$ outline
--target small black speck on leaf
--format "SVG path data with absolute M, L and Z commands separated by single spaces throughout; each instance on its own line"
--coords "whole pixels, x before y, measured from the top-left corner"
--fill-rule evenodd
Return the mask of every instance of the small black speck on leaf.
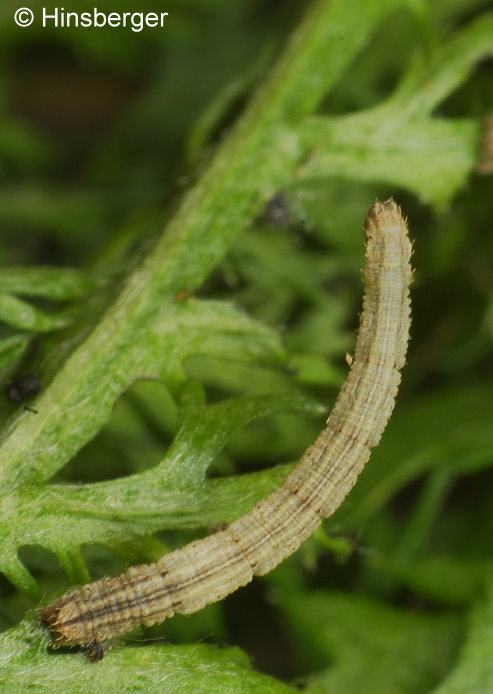
M 39 379 L 35 375 L 30 374 L 16 378 L 6 385 L 6 389 L 7 395 L 10 401 L 17 404 L 21 403 L 29 397 L 38 393 L 41 387 Z
M 260 216 L 260 221 L 276 227 L 286 227 L 290 224 L 291 218 L 289 202 L 284 193 L 278 192 L 268 200 Z

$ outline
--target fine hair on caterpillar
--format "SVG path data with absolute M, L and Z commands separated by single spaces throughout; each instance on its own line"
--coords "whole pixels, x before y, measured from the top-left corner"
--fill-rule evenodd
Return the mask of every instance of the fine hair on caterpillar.
M 370 449 L 377 445 L 393 409 L 408 345 L 410 318 L 409 286 L 412 276 L 410 263 L 411 249 L 406 224 L 397 205 L 390 201 L 371 205 L 365 220 L 366 245 L 365 290 L 357 340 L 349 372 L 323 430 L 314 443 L 306 451 L 281 486 L 224 529 L 163 556 L 155 563 L 132 567 L 116 578 L 104 578 L 67 593 L 48 604 L 41 612 L 41 620 L 49 629 L 55 646 L 81 646 L 86 648 L 92 661 L 101 659 L 110 641 L 140 624 L 150 626 L 178 614 L 189 614 L 225 597 L 257 576 L 266 574 L 297 549 L 318 527 L 322 519 L 331 516 L 344 500 L 370 456 Z

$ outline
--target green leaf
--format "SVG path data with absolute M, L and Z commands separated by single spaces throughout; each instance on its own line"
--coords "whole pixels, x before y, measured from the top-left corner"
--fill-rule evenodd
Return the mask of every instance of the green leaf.
M 486 596 L 476 606 L 472 615 L 468 633 L 458 664 L 445 680 L 442 685 L 433 690 L 433 694 L 487 694 L 493 690 L 493 593 L 491 581 Z
M 44 332 L 58 329 L 66 325 L 66 320 L 60 317 L 52 316 L 45 312 L 14 296 L 4 293 L 0 295 L 0 321 L 17 328 L 28 331 L 37 332 Z
M 288 409 L 309 412 L 321 412 L 320 407 L 298 395 L 244 397 L 225 401 L 206 408 L 199 389 L 189 388 L 182 400 L 185 415 L 179 431 L 162 462 L 158 465 L 144 472 L 115 480 L 82 486 L 50 485 L 43 487 L 28 487 L 11 496 L 9 505 L 3 509 L 0 535 L 0 568 L 19 589 L 33 596 L 37 591 L 17 556 L 18 548 L 25 545 L 39 545 L 55 553 L 63 566 L 69 568 L 69 575 L 84 580 L 78 552 L 84 543 L 98 543 L 110 547 L 167 528 L 194 528 L 221 525 L 234 519 L 281 483 L 287 472 L 286 465 L 247 475 L 228 478 L 205 479 L 205 473 L 234 432 L 256 418 Z
M 22 333 L 15 333 L 1 340 L 0 341 L 0 368 L 13 362 L 20 357 L 26 348 L 29 342 L 29 337 Z
M 409 562 L 395 561 L 391 558 L 381 558 L 375 561 L 377 568 L 384 573 L 398 579 L 399 585 L 404 586 L 437 604 L 458 607 L 467 605 L 473 601 L 483 587 L 491 571 L 490 561 L 486 559 L 475 559 L 462 555 L 453 556 L 441 554 L 436 551 L 428 556 L 421 556 L 415 557 Z
M 246 656 L 240 650 L 229 648 L 219 649 L 203 644 L 190 646 L 148 645 L 144 648 L 132 648 L 118 649 L 107 654 L 103 661 L 95 665 L 90 663 L 80 654 L 57 654 L 47 651 L 47 638 L 41 638 L 35 621 L 32 617 L 0 637 L 0 686 L 13 694 L 39 690 L 40 686 L 52 692 L 69 691 L 75 694 L 98 694 L 102 692 L 113 694 L 130 691 L 163 694 L 189 693 L 214 694 L 225 692 L 232 694 L 294 694 L 296 690 L 269 677 L 258 673 L 253 670 Z
M 4 187 L 0 193 L 0 221 L 3 225 L 21 230 L 32 227 L 50 235 L 62 237 L 69 236 L 68 241 L 73 237 L 82 237 L 93 229 L 98 230 L 103 226 L 105 211 L 102 199 L 95 193 L 88 194 L 79 190 L 65 190 L 61 192 L 59 188 L 29 182 L 21 186 Z
M 69 300 L 79 298 L 86 295 L 97 287 L 97 283 L 85 273 L 79 270 L 70 268 L 38 267 L 11 267 L 1 268 L 0 279 L 0 292 L 5 293 L 41 297 L 49 299 Z
M 388 102 L 365 112 L 345 115 L 337 118 L 309 117 L 298 131 L 304 148 L 311 152 L 303 165 L 303 177 L 347 177 L 355 180 L 384 182 L 410 190 L 425 201 L 442 210 L 464 184 L 475 164 L 480 135 L 479 121 L 436 118 L 430 117 L 429 113 L 461 83 L 478 60 L 493 53 L 493 14 L 484 14 L 434 54 L 431 60 L 424 56 L 415 61 Z
M 405 110 L 396 109 L 393 105 L 390 109 L 378 108 L 368 113 L 355 114 L 333 119 L 312 117 L 306 121 L 301 131 L 304 147 L 312 149 L 313 153 L 305 164 L 304 175 L 313 178 L 323 176 L 340 177 L 369 182 L 382 182 L 401 187 L 413 192 L 424 201 L 443 208 L 464 184 L 475 163 L 475 153 L 479 143 L 480 125 L 473 121 L 447 120 L 420 116 L 409 119 Z
M 351 692 L 377 692 L 381 694 L 419 694 L 426 691 L 440 680 L 450 667 L 457 650 L 462 630 L 462 619 L 449 615 L 428 615 L 394 608 L 378 602 L 355 595 L 317 591 L 312 591 L 283 597 L 280 604 L 293 634 L 300 646 L 305 661 L 304 666 L 312 668 L 331 662 L 326 668 L 309 676 L 305 691 L 317 693 L 344 694 Z
M 0 460 L 7 484 L 12 483 L 16 486 L 27 480 L 32 483 L 48 479 L 67 462 L 78 449 L 109 419 L 113 405 L 124 389 L 139 377 L 165 378 L 170 386 L 178 387 L 185 379 L 182 362 L 194 354 L 214 355 L 246 362 L 257 361 L 281 361 L 283 354 L 278 335 L 228 304 L 192 299 L 165 301 L 156 296 L 157 304 L 154 313 L 146 314 L 144 322 L 137 315 L 132 322 L 130 313 L 122 313 L 118 305 L 108 312 L 107 317 L 63 365 L 52 384 L 36 400 L 37 418 L 26 418 L 24 411 L 18 414 L 0 452 Z M 26 450 L 36 448 L 35 466 L 25 456 Z M 16 452 L 7 452 L 12 445 Z M 10 477 L 8 470 L 17 472 Z

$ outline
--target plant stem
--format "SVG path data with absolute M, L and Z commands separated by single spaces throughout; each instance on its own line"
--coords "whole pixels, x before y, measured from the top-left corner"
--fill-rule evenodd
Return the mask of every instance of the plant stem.
M 297 139 L 285 135 L 283 127 L 294 125 L 314 110 L 329 87 L 333 85 L 378 24 L 387 13 L 405 3 L 401 0 L 375 0 L 362 4 L 356 16 L 346 0 L 321 0 L 315 2 L 288 44 L 287 48 L 244 114 L 217 152 L 200 181 L 184 197 L 178 210 L 149 256 L 129 277 L 120 295 L 88 337 L 74 350 L 36 404 L 38 415 L 21 412 L 7 429 L 0 452 L 1 486 L 4 491 L 16 489 L 26 483 L 37 484 L 50 478 L 100 429 L 110 416 L 114 403 L 123 390 L 138 377 L 158 374 L 156 353 L 147 348 L 147 336 L 155 323 L 164 317 L 178 292 L 190 292 L 197 288 L 225 254 L 235 237 L 249 222 L 263 201 L 292 178 L 301 155 L 296 146 Z

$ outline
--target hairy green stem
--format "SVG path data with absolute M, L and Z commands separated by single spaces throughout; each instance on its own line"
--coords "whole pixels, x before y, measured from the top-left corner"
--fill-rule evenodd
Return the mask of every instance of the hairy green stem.
M 283 54 L 245 113 L 218 151 L 200 181 L 185 196 L 176 214 L 145 261 L 128 279 L 120 295 L 95 328 L 63 364 L 50 386 L 35 404 L 39 414 L 22 413 L 13 421 L 4 436 L 0 454 L 1 485 L 4 492 L 29 483 L 36 484 L 51 478 L 101 427 L 109 417 L 116 398 L 136 378 L 155 373 L 156 351 L 148 348 L 146 337 L 154 324 L 165 317 L 177 292 L 189 292 L 197 288 L 225 253 L 238 232 L 247 224 L 263 201 L 292 176 L 301 155 L 293 138 L 283 136 L 283 126 L 294 125 L 313 111 L 329 87 L 334 84 L 376 26 L 387 13 L 403 4 L 403 0 L 380 0 L 362 5 L 357 14 L 349 10 L 345 0 L 320 0 L 313 5 Z

